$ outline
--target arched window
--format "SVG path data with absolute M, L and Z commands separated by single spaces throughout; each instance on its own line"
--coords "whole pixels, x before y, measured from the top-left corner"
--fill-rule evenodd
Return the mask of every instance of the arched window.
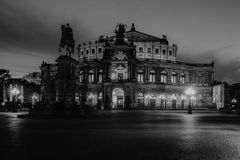
M 151 83 L 155 83 L 156 76 L 156 72 L 153 70 L 151 70 L 149 74 L 149 80 Z
M 140 69 L 137 73 L 137 81 L 140 82 L 144 82 L 144 72 L 141 70 Z
M 163 56 L 164 55 L 166 54 L 166 50 L 164 48 L 162 51 Z
M 199 74 L 198 77 L 198 83 L 203 83 L 203 78 L 202 74 Z
M 103 78 L 103 71 L 102 68 L 99 72 L 98 81 L 101 82 L 102 82 Z
M 89 73 L 88 78 L 90 83 L 92 83 L 94 80 L 94 74 L 93 70 L 90 70 Z
M 180 78 L 180 83 L 183 84 L 185 83 L 185 74 L 183 73 L 181 73 Z
M 166 83 L 167 81 L 167 75 L 166 71 L 162 71 L 161 74 L 161 83 Z
M 151 48 L 147 48 L 147 53 L 151 53 L 152 52 Z
M 171 83 L 175 84 L 176 82 L 177 76 L 176 72 L 172 72 L 171 77 Z
M 98 96 L 98 99 L 102 100 L 102 92 L 100 92 Z
M 82 70 L 81 72 L 80 70 L 79 81 L 82 82 L 83 82 L 84 75 Z
M 143 99 L 144 97 L 143 93 L 141 92 L 139 92 L 137 96 L 138 99 Z

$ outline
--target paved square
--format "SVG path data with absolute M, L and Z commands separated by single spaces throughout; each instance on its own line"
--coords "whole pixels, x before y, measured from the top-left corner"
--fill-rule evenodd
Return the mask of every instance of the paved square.
M 17 159 L 112 159 L 139 159 L 184 160 L 240 160 L 240 115 L 220 114 L 215 112 L 205 113 L 197 113 L 193 111 L 192 115 L 187 114 L 186 111 L 102 111 L 99 117 L 84 119 L 22 119 L 16 118 L 16 113 L 0 113 L 0 160 Z

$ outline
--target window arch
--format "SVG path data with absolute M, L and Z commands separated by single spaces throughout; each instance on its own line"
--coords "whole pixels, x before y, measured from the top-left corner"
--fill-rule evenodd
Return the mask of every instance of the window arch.
M 185 74 L 183 73 L 181 73 L 180 78 L 180 83 L 183 84 L 185 83 Z
M 149 80 L 151 83 L 155 83 L 156 77 L 156 72 L 153 70 L 152 69 L 149 73 Z
M 161 83 L 166 83 L 167 81 L 167 72 L 166 71 L 162 71 L 161 74 Z
M 139 92 L 137 96 L 138 99 L 143 99 L 144 98 L 144 94 L 141 92 Z
M 83 71 L 80 71 L 79 78 L 79 82 L 83 82 L 84 76 L 84 75 Z
M 91 84 L 94 80 L 94 71 L 92 70 L 90 70 L 88 76 L 89 81 Z
M 138 70 L 137 75 L 137 81 L 140 82 L 144 82 L 144 71 L 142 70 Z
M 172 72 L 171 77 L 171 83 L 175 84 L 176 82 L 177 76 L 176 72 Z
M 101 82 L 102 82 L 103 78 L 103 70 L 101 69 L 99 70 L 98 81 Z

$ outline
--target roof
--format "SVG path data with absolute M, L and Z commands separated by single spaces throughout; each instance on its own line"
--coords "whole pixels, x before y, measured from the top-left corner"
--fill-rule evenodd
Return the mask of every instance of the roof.
M 159 43 L 164 44 L 168 45 L 169 44 L 167 39 L 166 38 L 166 36 L 164 36 L 165 38 L 161 38 L 150 35 L 136 30 L 131 30 L 126 32 L 126 39 L 127 37 L 128 41 L 133 42 L 161 42 Z M 116 36 L 113 36 L 109 37 L 109 40 L 112 41 L 115 37 Z
M 127 31 L 126 34 L 126 36 L 129 41 L 138 42 L 157 42 L 162 41 L 162 39 L 154 36 L 149 35 L 145 33 L 143 33 L 139 31 Z

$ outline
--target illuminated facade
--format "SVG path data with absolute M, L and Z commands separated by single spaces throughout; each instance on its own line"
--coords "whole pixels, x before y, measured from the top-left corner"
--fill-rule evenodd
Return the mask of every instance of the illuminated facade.
M 177 61 L 177 45 L 169 43 L 166 36 L 160 38 L 137 31 L 133 24 L 129 31 L 125 31 L 125 26 L 120 24 L 115 31 L 115 36 L 107 37 L 100 36 L 99 40 L 92 43 L 91 42 L 78 45 L 78 63 L 74 71 L 75 87 L 75 101 L 80 101 L 84 100 L 84 103 L 100 108 L 111 109 L 187 109 L 190 97 L 185 94 L 187 88 L 192 87 L 197 93 L 191 97 L 193 108 L 202 108 L 212 104 L 212 91 L 214 67 L 213 63 L 207 64 L 186 63 Z M 41 68 L 43 76 L 46 75 L 47 65 L 52 75 L 52 80 L 57 75 L 56 70 L 57 65 L 43 64 Z M 50 94 L 46 92 L 46 94 L 53 95 L 53 99 L 57 100 L 57 94 L 53 89 L 51 92 L 56 94 Z M 49 86 L 54 86 L 54 82 Z M 42 80 L 44 81 L 44 76 Z

